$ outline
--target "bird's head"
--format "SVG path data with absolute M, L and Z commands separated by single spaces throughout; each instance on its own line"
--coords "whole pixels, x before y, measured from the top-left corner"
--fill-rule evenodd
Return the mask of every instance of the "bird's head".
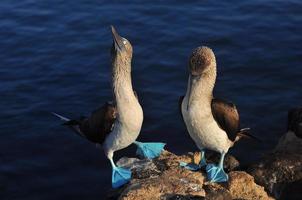
M 116 29 L 112 26 L 111 25 L 111 29 L 113 38 L 113 43 L 111 53 L 113 61 L 113 62 L 117 62 L 125 64 L 127 64 L 131 63 L 133 49 L 131 44 L 127 39 L 122 37 L 117 33 Z
M 204 46 L 194 49 L 190 57 L 189 62 L 189 68 L 190 74 L 189 79 L 188 98 L 189 98 L 187 106 L 187 110 L 189 109 L 191 102 L 192 97 L 191 96 L 192 89 L 193 85 L 194 85 L 202 79 L 201 77 L 210 77 L 215 80 L 216 76 L 216 61 L 215 56 L 213 52 L 210 48 Z
M 209 48 L 205 46 L 203 46 L 195 49 L 192 53 L 189 60 L 189 70 L 191 75 L 194 76 L 201 76 L 201 75 L 206 73 L 211 69 L 215 68 L 216 66 L 216 61 L 215 56 L 212 50 Z

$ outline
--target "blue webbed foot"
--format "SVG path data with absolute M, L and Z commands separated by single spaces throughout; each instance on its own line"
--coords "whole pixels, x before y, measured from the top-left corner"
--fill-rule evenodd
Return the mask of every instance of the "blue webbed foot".
M 152 159 L 158 157 L 164 149 L 165 143 L 144 143 L 135 141 L 135 142 L 133 143 L 137 145 L 137 149 L 136 154 L 142 157 L 149 158 L 147 159 Z
M 192 163 L 180 162 L 180 166 L 192 171 L 196 171 L 202 168 L 201 167 L 201 166 L 194 163 Z
M 199 164 L 192 163 L 180 162 L 180 166 L 192 171 L 196 171 L 200 169 L 205 166 L 206 166 L 207 163 L 206 162 L 204 154 L 205 154 L 204 151 L 201 151 L 201 159 L 199 163 Z
M 117 188 L 125 184 L 130 181 L 131 177 L 131 170 L 126 169 L 119 167 L 115 167 L 117 166 L 113 167 L 112 174 L 112 186 L 113 188 Z
M 210 182 L 227 182 L 228 180 L 228 176 L 224 171 L 222 167 L 214 165 L 215 164 L 210 164 L 206 166 L 207 177 Z

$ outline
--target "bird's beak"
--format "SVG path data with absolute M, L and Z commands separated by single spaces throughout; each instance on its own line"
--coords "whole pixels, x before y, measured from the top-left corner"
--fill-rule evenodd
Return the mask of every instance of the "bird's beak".
M 111 26 L 112 36 L 113 34 L 113 39 L 115 47 L 116 50 L 121 52 L 121 51 L 125 50 L 125 46 L 123 42 L 123 38 L 119 35 L 114 27 L 115 26 Z
M 188 91 L 188 95 L 187 110 L 188 110 L 191 103 L 191 95 L 192 81 L 192 75 L 189 76 Z

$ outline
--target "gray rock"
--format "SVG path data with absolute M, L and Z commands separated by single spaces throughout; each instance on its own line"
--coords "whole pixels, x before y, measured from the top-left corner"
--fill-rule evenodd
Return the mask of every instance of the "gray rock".
M 296 107 L 298 108 L 294 108 L 290 110 L 289 109 L 288 116 L 288 122 L 287 131 L 291 131 L 291 132 L 295 133 L 296 136 L 302 139 L 302 107 Z
M 285 183 L 281 185 L 282 189 L 282 192 L 280 196 L 280 199 L 293 200 L 302 199 L 302 180 L 298 180 L 298 181 L 291 182 L 289 183 Z
M 122 157 L 117 163 L 118 166 L 130 169 L 131 170 L 133 174 L 132 173 L 133 178 L 140 179 L 154 177 L 158 176 L 161 172 L 157 167 L 152 160 L 148 159 L 143 159 L 141 160 L 136 158 L 132 158 Z
M 174 195 L 171 195 L 167 197 L 164 198 L 167 200 L 204 200 L 205 198 L 205 197 L 190 195 L 178 195 L 172 194 Z
M 266 191 L 273 196 L 278 199 L 291 199 L 291 195 L 297 196 L 302 194 L 301 188 L 302 176 L 302 131 L 301 127 L 302 121 L 302 108 L 291 109 L 288 113 L 288 123 L 287 132 L 280 138 L 278 143 L 274 150 L 270 153 L 265 156 L 260 162 L 250 167 L 248 171 L 255 179 L 256 183 L 265 187 Z
M 108 197 L 108 199 L 130 200 L 145 200 L 149 199 L 156 200 L 196 200 L 205 199 L 224 200 L 240 198 L 247 199 L 262 199 L 264 200 L 271 199 L 264 190 L 264 188 L 256 184 L 253 177 L 246 173 L 241 171 L 233 171 L 229 173 L 230 180 L 229 183 L 220 184 L 207 182 L 206 175 L 204 169 L 194 172 L 184 169 L 179 166 L 179 161 L 188 162 L 198 162 L 199 157 L 197 152 L 186 155 L 178 156 L 170 152 L 164 151 L 159 158 L 151 160 L 146 159 L 142 160 L 134 158 L 123 158 L 116 163 L 120 166 L 130 168 L 133 173 L 133 177 L 130 182 L 121 188 L 112 192 Z M 237 160 L 230 157 L 232 161 Z
M 232 197 L 229 191 L 226 189 L 222 187 L 218 187 L 218 188 L 210 184 L 211 185 L 205 185 L 204 188 L 206 192 L 206 200 L 232 200 Z
M 286 133 L 280 138 L 278 143 L 274 151 L 277 152 L 282 152 L 293 153 L 302 152 L 302 138 L 298 137 L 297 136 L 294 132 L 290 131 L 289 131 Z
M 256 183 L 265 187 L 266 190 L 272 195 L 277 198 L 281 198 L 279 197 L 282 196 L 283 187 L 280 187 L 280 185 L 297 181 L 302 179 L 302 154 L 296 154 L 284 152 L 279 152 L 275 153 L 268 154 L 260 163 L 256 164 L 249 168 L 248 172 L 255 178 Z

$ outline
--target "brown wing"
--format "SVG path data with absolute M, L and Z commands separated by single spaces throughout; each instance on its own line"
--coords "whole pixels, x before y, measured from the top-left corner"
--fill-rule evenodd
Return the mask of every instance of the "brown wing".
M 116 118 L 117 111 L 115 107 L 115 106 L 107 102 L 103 106 L 92 112 L 89 118 L 82 118 L 79 122 L 79 126 L 80 130 L 85 137 L 89 140 L 96 143 L 103 143 L 107 135 L 111 132 L 114 122 Z
M 218 99 L 213 99 L 211 105 L 212 109 L 212 113 L 214 117 L 214 118 L 222 130 L 223 129 L 227 134 L 229 139 L 233 141 L 234 141 L 238 133 L 240 128 L 240 124 L 239 115 L 238 113 L 235 105 L 226 101 Z
M 80 135 L 95 143 L 100 143 L 101 145 L 104 141 L 107 135 L 112 131 L 113 125 L 116 119 L 117 115 L 117 110 L 115 106 L 111 103 L 107 102 L 101 107 L 91 113 L 90 117 L 87 118 L 83 117 L 79 120 L 72 120 L 64 124 L 71 126 L 71 128 L 75 131 Z M 138 94 L 134 91 L 133 91 L 136 98 L 138 99 Z

